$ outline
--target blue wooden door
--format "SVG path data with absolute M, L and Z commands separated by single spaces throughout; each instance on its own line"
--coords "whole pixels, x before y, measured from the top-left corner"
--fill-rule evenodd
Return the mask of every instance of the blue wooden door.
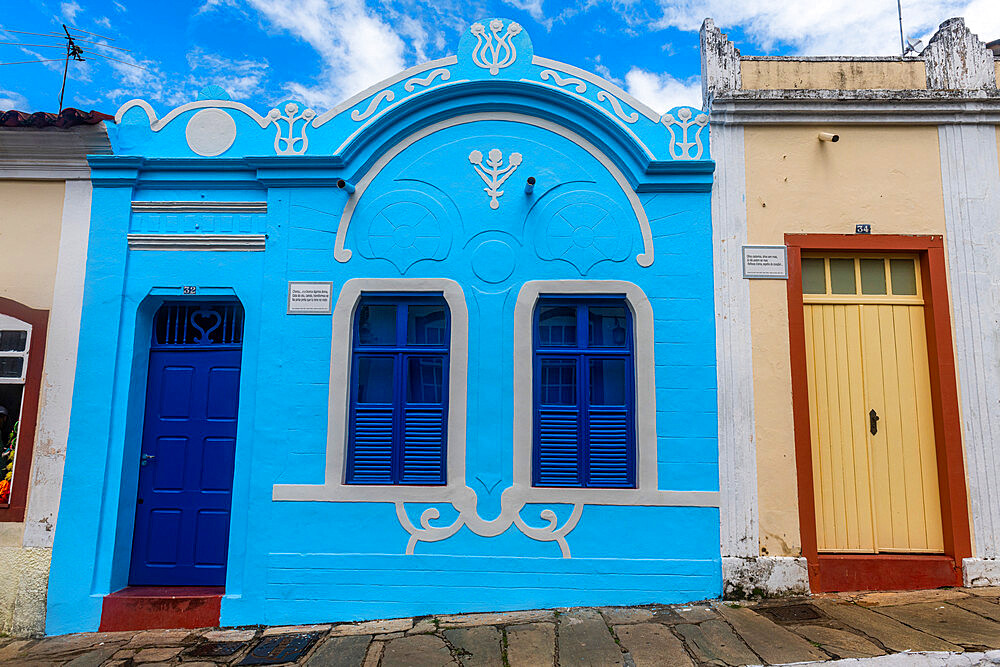
M 151 350 L 129 585 L 223 586 L 225 582 L 235 449 L 241 349 L 209 347 L 165 347 Z

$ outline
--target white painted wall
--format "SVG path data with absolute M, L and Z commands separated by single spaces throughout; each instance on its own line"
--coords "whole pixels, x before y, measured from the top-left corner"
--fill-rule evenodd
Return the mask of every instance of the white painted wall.
M 946 222 L 949 277 L 952 298 L 963 431 L 973 524 L 974 557 L 965 561 L 965 578 L 968 585 L 1000 585 L 1000 178 L 995 127 L 991 125 L 940 125 L 939 132 Z

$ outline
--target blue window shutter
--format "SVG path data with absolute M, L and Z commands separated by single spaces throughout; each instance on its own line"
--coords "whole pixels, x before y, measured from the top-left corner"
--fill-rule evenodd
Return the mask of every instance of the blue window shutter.
M 635 488 L 636 481 L 635 409 L 634 405 L 635 387 L 631 317 L 626 303 L 619 298 L 597 297 L 541 297 L 535 311 L 533 377 L 534 412 L 533 485 L 550 487 Z
M 634 486 L 632 479 L 630 424 L 630 411 L 625 408 L 599 408 L 591 405 L 588 412 L 589 458 L 589 474 L 588 485 L 599 487 L 622 487 L 626 488 Z
M 348 482 L 360 484 L 392 484 L 393 427 L 394 407 L 356 405 L 351 412 L 351 432 L 353 436 L 352 448 L 349 458 Z
M 346 476 L 347 484 L 441 485 L 446 483 L 449 314 L 444 300 L 439 297 L 381 296 L 363 297 L 356 310 L 352 362 Z
M 430 407 L 407 407 L 404 412 L 402 452 L 402 468 L 400 481 L 404 484 L 441 484 L 445 482 L 445 452 L 446 414 L 445 405 Z
M 579 410 L 574 408 L 539 408 L 537 413 L 538 427 L 535 467 L 535 484 L 542 486 L 579 486 Z

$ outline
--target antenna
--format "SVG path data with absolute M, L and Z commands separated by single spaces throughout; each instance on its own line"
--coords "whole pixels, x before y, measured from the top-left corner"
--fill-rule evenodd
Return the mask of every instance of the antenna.
M 58 112 L 61 113 L 63 106 L 63 101 L 69 61 L 71 57 L 75 60 L 80 62 L 84 61 L 83 55 L 83 49 L 76 44 L 68 29 L 65 24 L 62 24 L 66 37 L 67 42 L 63 78 L 59 98 Z
M 84 56 L 101 58 L 128 66 L 148 71 L 148 69 L 133 62 L 118 59 L 96 50 L 92 47 L 82 47 L 81 43 L 94 45 L 103 49 L 113 49 L 124 54 L 131 54 L 129 49 L 73 35 L 70 30 L 108 41 L 115 41 L 113 38 L 62 24 L 63 33 L 53 32 L 34 32 L 17 30 L 0 26 L 0 33 L 14 33 L 54 39 L 65 40 L 65 44 L 43 44 L 12 41 L 0 41 L 0 45 L 14 45 L 24 47 L 31 47 L 65 49 L 65 57 L 48 59 L 33 53 L 38 59 L 23 61 L 0 62 L 0 65 L 13 65 L 64 61 L 64 69 L 59 96 L 59 112 L 63 111 L 63 103 L 70 59 L 81 62 L 87 60 Z M 136 60 L 131 55 L 123 56 Z
M 903 23 L 902 13 L 901 6 L 901 0 L 897 0 L 897 6 L 899 19 L 901 52 L 904 57 L 906 54 L 906 47 L 904 38 Z

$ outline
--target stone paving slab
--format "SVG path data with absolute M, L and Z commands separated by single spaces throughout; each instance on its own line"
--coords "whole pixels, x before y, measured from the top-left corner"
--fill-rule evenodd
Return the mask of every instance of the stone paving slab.
M 882 608 L 882 612 L 907 625 L 942 638 L 952 643 L 966 647 L 984 646 L 991 649 L 1000 649 L 1000 624 L 981 617 L 971 612 L 953 605 L 936 603 L 919 603 Z
M 971 598 L 951 601 L 952 604 L 977 614 L 993 621 L 1000 622 L 1000 605 L 991 598 L 969 597 Z
M 694 663 L 686 651 L 682 642 L 665 625 L 653 623 L 615 626 L 614 630 L 620 641 L 622 648 L 626 649 L 636 667 L 694 667 Z
M 560 666 L 585 667 L 609 667 L 617 665 L 624 665 L 623 655 L 603 618 L 596 612 L 588 613 L 588 609 L 581 613 L 568 613 L 560 616 L 558 627 L 558 652 Z
M 699 625 L 681 624 L 674 627 L 700 663 L 723 667 L 734 667 L 761 662 L 756 655 L 737 637 L 728 624 L 721 620 L 706 620 Z
M 555 625 L 551 623 L 534 623 L 536 624 L 510 626 L 506 627 L 507 651 L 508 663 L 513 667 L 520 665 L 532 665 L 536 666 L 553 665 L 555 652 Z
M 442 633 L 447 641 L 451 643 L 461 654 L 459 658 L 464 667 L 503 667 L 502 650 L 502 631 L 490 625 L 470 628 L 461 628 L 446 630 Z
M 993 589 L 953 589 L 891 593 L 859 593 L 790 598 L 759 603 L 707 603 L 540 610 L 436 616 L 318 625 L 78 634 L 40 639 L 0 639 L 0 664 L 5 666 L 138 667 L 230 667 L 271 650 L 273 643 L 307 637 L 296 663 L 317 667 L 418 667 L 444 665 L 467 667 L 570 667 L 596 665 L 691 667 L 705 665 L 732 667 L 770 663 L 842 665 L 903 665 L 899 660 L 914 659 L 905 666 L 994 664 L 1000 667 L 1000 652 L 995 651 L 986 663 L 986 650 L 1000 649 L 1000 586 Z
M 821 660 L 827 660 L 830 656 L 815 647 L 806 640 L 784 629 L 769 619 L 746 608 L 722 604 L 718 608 L 719 612 L 748 646 L 767 663 L 776 664 Z
M 962 652 L 962 648 L 933 635 L 925 633 L 907 626 L 894 619 L 857 605 L 841 603 L 828 600 L 816 600 L 815 605 L 828 615 L 848 626 L 860 630 L 869 637 L 879 642 L 891 651 L 937 651 Z
M 432 635 L 413 635 L 392 640 L 387 643 L 381 660 L 380 667 L 446 667 L 458 664 L 442 638 Z
M 794 627 L 795 631 L 806 639 L 817 644 L 824 650 L 837 658 L 865 658 L 883 655 L 885 652 L 872 642 L 859 635 L 848 631 L 821 625 L 803 625 Z

